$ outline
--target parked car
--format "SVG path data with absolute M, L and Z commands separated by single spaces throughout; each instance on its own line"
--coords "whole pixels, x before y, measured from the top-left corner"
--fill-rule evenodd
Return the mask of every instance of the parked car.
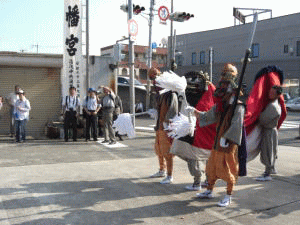
M 286 102 L 290 100 L 291 100 L 291 98 L 289 94 L 287 93 L 283 93 L 284 101 Z
M 288 110 L 300 110 L 300 97 L 298 97 L 287 101 L 286 104 L 287 111 Z
M 126 77 L 118 77 L 118 86 L 130 86 L 130 78 Z M 135 79 L 134 84 L 136 89 L 137 88 L 143 90 L 147 91 L 146 90 L 146 87 L 139 81 Z

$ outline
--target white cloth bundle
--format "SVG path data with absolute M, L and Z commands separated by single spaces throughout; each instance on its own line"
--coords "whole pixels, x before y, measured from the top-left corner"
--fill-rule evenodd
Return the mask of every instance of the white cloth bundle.
M 261 131 L 262 131 L 261 127 L 257 125 L 252 131 L 252 132 L 247 135 L 246 140 L 247 158 L 247 162 L 251 161 L 256 158 L 259 154 L 260 153 L 259 144 L 261 140 Z
M 185 92 L 185 90 L 187 86 L 187 82 L 185 77 L 184 76 L 182 77 L 178 76 L 178 75 L 171 71 L 166 71 L 156 78 L 157 86 L 158 86 L 165 89 L 175 91 L 179 93 L 181 92 Z
M 189 135 L 193 136 L 194 135 L 194 131 L 196 124 L 196 117 L 191 115 L 191 114 L 188 116 L 182 115 L 184 114 L 179 114 L 179 117 L 178 115 L 174 117 L 169 125 L 166 129 L 168 132 L 168 136 L 173 138 L 176 139 Z
M 122 113 L 124 114 L 120 114 L 116 120 L 115 120 L 113 124 L 113 128 L 115 128 L 115 132 L 116 131 L 121 135 L 127 135 L 130 139 L 135 137 L 135 132 L 132 124 L 132 120 L 130 114 L 128 113 Z
M 157 110 L 155 109 L 149 109 L 147 112 L 147 113 L 150 117 L 151 118 L 156 120 L 157 118 Z

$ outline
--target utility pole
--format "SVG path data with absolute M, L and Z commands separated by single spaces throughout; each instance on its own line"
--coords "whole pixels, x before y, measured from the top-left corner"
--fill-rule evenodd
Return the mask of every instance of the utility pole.
M 87 91 L 90 86 L 89 68 L 89 0 L 86 0 L 86 87 Z
M 38 49 L 39 49 L 39 45 L 37 43 L 36 45 L 32 45 L 32 47 L 36 47 L 37 51 L 37 54 L 39 52 Z
M 153 12 L 154 4 L 155 4 L 154 0 L 150 0 L 150 6 L 149 23 L 149 39 L 148 56 L 148 68 L 151 68 L 152 66 L 152 23 L 154 15 Z M 147 85 L 146 102 L 146 111 L 150 110 L 149 109 L 150 103 L 150 80 L 147 74 Z
M 130 113 L 132 116 L 133 127 L 135 128 L 135 97 L 134 78 L 134 43 L 132 39 L 132 36 L 129 31 L 129 44 L 128 48 L 129 54 L 129 61 L 130 77 Z M 128 0 L 128 20 L 131 20 L 133 16 L 133 7 L 132 0 Z
M 211 46 L 209 49 L 210 64 L 210 82 L 212 82 L 212 73 L 213 65 L 212 67 L 213 61 L 212 63 L 213 59 L 213 49 Z
M 173 63 L 171 69 L 172 67 L 172 71 L 175 71 L 176 67 L 175 69 L 175 60 L 176 46 L 176 29 L 174 29 L 172 43 L 173 50 L 172 51 L 172 61 Z
M 171 36 L 170 40 L 171 39 L 169 43 L 170 43 L 169 53 L 170 55 L 170 68 L 173 72 L 173 66 L 174 62 L 173 61 L 173 20 L 171 20 L 170 27 L 170 38 Z M 174 11 L 173 0 L 171 0 L 171 15 Z

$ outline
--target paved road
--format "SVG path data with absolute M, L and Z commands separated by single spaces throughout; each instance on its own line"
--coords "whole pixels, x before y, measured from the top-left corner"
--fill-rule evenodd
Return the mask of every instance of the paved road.
M 300 143 L 298 138 L 300 134 L 300 112 L 290 112 L 289 110 L 287 117 L 279 131 L 279 144 L 282 145 L 292 146 L 296 147 L 300 147 Z
M 137 133 L 137 138 L 131 140 L 127 139 L 116 147 L 111 148 L 98 142 L 92 142 L 86 143 L 82 141 L 65 143 L 59 140 L 52 140 L 30 141 L 20 144 L 0 142 L 0 224 L 20 224 L 24 225 L 43 224 L 109 224 L 212 224 L 216 225 L 227 224 L 300 224 L 300 153 L 299 148 L 281 145 L 277 167 L 278 173 L 271 182 L 262 183 L 256 182 L 254 178 L 263 172 L 263 167 L 258 159 L 248 164 L 248 176 L 240 178 L 235 191 L 232 205 L 226 209 L 217 207 L 216 204 L 224 194 L 225 186 L 224 182 L 219 182 L 215 190 L 216 199 L 200 201 L 195 196 L 196 192 L 185 191 L 184 187 L 192 182 L 185 162 L 175 157 L 174 170 L 174 183 L 170 185 L 163 185 L 159 183 L 160 179 L 151 179 L 147 177 L 158 169 L 157 159 L 153 151 L 154 133 L 152 129 L 144 129 L 153 127 L 153 120 L 147 119 L 137 119 L 137 124 L 140 128 Z

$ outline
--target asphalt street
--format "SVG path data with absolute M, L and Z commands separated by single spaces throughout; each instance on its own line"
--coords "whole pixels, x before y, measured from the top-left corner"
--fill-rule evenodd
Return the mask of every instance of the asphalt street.
M 174 183 L 169 185 L 163 185 L 159 183 L 162 178 L 148 179 L 150 175 L 158 170 L 158 161 L 153 150 L 154 140 L 154 120 L 147 118 L 136 118 L 136 138 L 124 140 L 115 146 L 101 145 L 101 139 L 97 142 L 87 142 L 82 141 L 65 143 L 61 140 L 30 140 L 26 143 L 16 144 L 11 139 L 3 137 L 0 141 L 0 224 L 44 225 L 61 224 L 196 224 L 212 224 L 216 225 L 227 224 L 300 224 L 300 153 L 299 148 L 300 140 L 296 139 L 298 130 L 294 124 L 299 124 L 299 114 L 291 113 L 280 132 L 280 145 L 277 167 L 278 174 L 274 175 L 272 181 L 263 183 L 255 181 L 255 177 L 260 175 L 264 170 L 258 158 L 248 164 L 248 176 L 240 178 L 236 187 L 232 204 L 227 208 L 221 208 L 216 205 L 225 193 L 225 182 L 219 181 L 215 190 L 215 199 L 207 200 L 200 200 L 195 197 L 197 192 L 186 191 L 184 187 L 193 181 L 189 173 L 185 162 L 176 157 L 174 163 Z

